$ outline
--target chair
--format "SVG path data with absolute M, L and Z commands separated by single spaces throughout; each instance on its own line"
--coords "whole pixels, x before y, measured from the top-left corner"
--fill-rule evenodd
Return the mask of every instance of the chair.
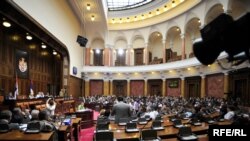
M 118 122 L 118 125 L 122 126 L 126 125 L 129 121 L 129 118 L 120 118 Z
M 113 141 L 114 140 L 114 136 L 113 132 L 96 132 L 95 135 L 95 141 Z
M 153 140 L 157 140 L 160 141 L 161 140 L 160 137 L 157 136 L 157 131 L 155 130 L 142 130 L 141 135 L 141 141 Z
M 10 131 L 10 128 L 8 124 L 6 123 L 0 123 L 0 133 L 4 133 Z
M 164 130 L 164 128 L 161 124 L 161 121 L 153 121 L 152 123 L 152 127 L 150 127 L 154 130 Z
M 177 119 L 173 121 L 174 125 L 174 127 L 179 128 L 184 126 L 182 123 L 181 119 Z
M 193 140 L 191 141 L 196 140 L 199 138 L 194 134 L 192 132 L 191 127 L 182 127 L 180 128 L 179 129 L 179 133 L 177 134 L 177 138 L 182 141 L 190 141 Z
M 192 120 L 191 118 L 191 124 L 195 126 L 201 126 L 202 124 L 197 118 L 193 118 Z
M 107 123 L 97 123 L 96 133 L 97 132 L 106 132 L 110 131 L 109 128 L 109 124 Z
M 128 132 L 139 132 L 139 129 L 137 129 L 137 124 L 133 122 L 134 123 L 127 123 L 125 131 Z

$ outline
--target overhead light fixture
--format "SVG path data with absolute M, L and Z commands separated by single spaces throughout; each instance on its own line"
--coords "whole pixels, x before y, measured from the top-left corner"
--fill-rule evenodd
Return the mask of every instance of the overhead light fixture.
M 119 55 L 123 55 L 124 51 L 123 49 L 119 49 L 118 52 Z
M 47 47 L 43 42 L 41 46 L 44 50 L 46 47 Z
M 95 20 L 95 16 L 93 14 L 91 17 L 91 21 L 94 21 Z
M 175 7 L 176 5 L 174 0 L 172 2 L 172 7 Z
M 28 33 L 26 33 L 26 39 L 28 40 L 32 40 L 32 36 Z
M 95 52 L 96 54 L 100 54 L 100 49 L 96 49 Z
M 54 49 L 53 51 L 53 55 L 57 55 L 57 53 Z
M 137 16 L 135 16 L 134 19 L 134 21 L 137 21 Z
M 126 21 L 129 22 L 130 22 L 130 18 L 128 16 Z
M 157 9 L 156 12 L 157 15 L 161 14 L 160 13 L 159 9 Z
M 144 14 L 142 14 L 141 17 L 141 19 L 145 19 Z
M 8 27 L 12 26 L 10 25 L 12 24 L 4 19 L 2 20 L 4 20 L 2 24 L 4 25 L 2 26 Z
M 90 4 L 87 4 L 87 10 L 89 11 L 91 9 Z
M 122 19 L 121 17 L 119 23 L 122 23 Z
M 149 17 L 152 17 L 152 12 L 149 12 Z
M 112 23 L 114 24 L 115 23 L 115 19 L 112 19 Z
M 167 11 L 167 5 L 164 6 L 164 11 Z

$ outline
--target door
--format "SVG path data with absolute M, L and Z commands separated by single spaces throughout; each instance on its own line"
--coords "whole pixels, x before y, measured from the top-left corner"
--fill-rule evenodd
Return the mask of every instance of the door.
M 134 55 L 135 60 L 133 61 L 135 61 L 134 64 L 137 65 L 143 65 L 143 57 L 144 53 L 143 55 L 143 49 L 135 49 L 134 52 L 135 52 Z

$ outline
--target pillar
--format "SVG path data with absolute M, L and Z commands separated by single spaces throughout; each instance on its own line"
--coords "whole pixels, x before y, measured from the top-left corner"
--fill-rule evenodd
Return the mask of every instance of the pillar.
M 130 96 L 130 80 L 127 80 L 127 96 Z
M 166 40 L 164 39 L 162 40 L 163 48 L 163 57 L 162 55 L 163 59 L 163 63 L 166 63 Z
M 144 57 L 145 60 L 145 64 L 148 65 L 149 58 L 148 60 L 149 55 L 148 50 L 148 43 L 145 43 L 145 49 L 144 50 L 145 54 L 144 52 L 145 56 L 144 54 L 145 58 Z
M 144 79 L 144 96 L 147 96 L 147 79 Z
M 85 79 L 85 97 L 90 96 L 90 84 L 89 79 Z
M 181 97 L 183 97 L 184 99 L 185 93 L 185 78 L 183 76 L 181 79 Z
M 113 80 L 111 78 L 110 83 L 110 94 L 113 95 Z
M 131 53 L 132 45 L 128 45 L 127 54 L 128 58 L 127 59 L 127 65 L 130 66 L 131 64 Z
M 91 49 L 90 48 L 86 48 L 85 51 L 85 65 L 88 66 L 90 65 L 90 53 Z
M 186 55 L 185 50 L 185 34 L 181 34 L 182 44 L 182 60 L 186 58 L 186 56 L 185 53 Z
M 104 51 L 104 66 L 110 66 L 109 59 L 110 61 L 110 49 L 109 48 L 105 48 Z
M 201 98 L 204 98 L 206 96 L 205 83 L 205 77 L 206 79 L 205 75 L 202 75 L 201 78 Z
M 224 75 L 224 98 L 227 98 L 228 97 L 229 89 L 229 77 L 228 72 L 225 72 Z
M 166 92 L 166 79 L 162 79 L 163 83 L 162 84 L 162 96 L 165 96 Z
M 104 82 L 104 94 L 106 97 L 109 93 L 109 88 L 110 88 L 109 84 L 109 80 L 105 79 Z

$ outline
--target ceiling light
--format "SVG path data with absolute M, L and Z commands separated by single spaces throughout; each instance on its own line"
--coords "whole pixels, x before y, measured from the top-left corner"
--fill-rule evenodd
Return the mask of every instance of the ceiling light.
M 26 39 L 28 40 L 32 40 L 32 36 L 30 35 L 28 34 L 30 33 L 26 33 Z
M 175 1 L 172 1 L 172 7 L 175 7 L 176 6 Z
M 188 71 L 192 69 L 191 68 L 187 68 Z
M 124 51 L 123 49 L 119 49 L 118 52 L 119 55 L 123 55 Z
M 46 47 L 47 47 L 43 42 L 41 46 L 44 50 Z
M 57 53 L 54 49 L 53 51 L 53 55 L 57 55 Z
M 142 14 L 141 17 L 143 19 L 145 19 L 144 14 Z
M 94 21 L 95 20 L 95 16 L 93 14 L 91 17 L 91 21 Z
M 128 16 L 127 18 L 127 22 L 130 22 L 130 18 Z
M 177 27 L 176 30 L 177 31 L 181 30 Z
M 119 23 L 122 23 L 122 19 L 121 17 Z
M 200 19 L 199 18 L 198 23 L 201 23 Z
M 156 12 L 157 15 L 161 14 L 160 13 L 159 9 L 157 9 Z
M 12 26 L 11 25 L 8 21 L 3 21 L 2 25 L 3 23 L 3 26 L 8 27 Z
M 114 24 L 115 23 L 115 19 L 112 19 L 112 23 Z
M 95 52 L 96 54 L 100 54 L 100 49 L 96 49 Z
M 164 6 L 164 11 L 167 11 L 167 5 Z
M 135 16 L 134 19 L 134 21 L 137 21 L 137 16 Z
M 90 4 L 87 4 L 87 10 L 89 11 L 91 9 Z
M 152 17 L 152 12 L 149 12 L 149 17 Z

